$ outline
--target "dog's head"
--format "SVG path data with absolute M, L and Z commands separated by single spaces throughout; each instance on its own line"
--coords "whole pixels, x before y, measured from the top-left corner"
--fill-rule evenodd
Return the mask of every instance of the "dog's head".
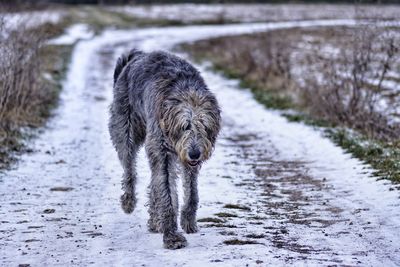
M 179 92 L 168 97 L 162 104 L 160 118 L 160 126 L 168 141 L 177 153 L 182 163 L 186 166 L 194 168 L 198 166 L 210 157 L 214 147 L 216 139 L 220 129 L 220 110 L 217 102 L 215 98 L 209 91 L 197 90 L 190 90 L 183 92 Z

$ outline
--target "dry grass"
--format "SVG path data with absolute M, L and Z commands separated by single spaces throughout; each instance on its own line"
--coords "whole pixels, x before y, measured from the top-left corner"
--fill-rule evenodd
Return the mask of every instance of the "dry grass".
M 323 120 L 335 125 L 347 126 L 375 139 L 387 141 L 400 138 L 400 125 L 390 119 L 400 109 L 399 102 L 393 99 L 399 96 L 388 91 L 394 92 L 396 88 L 386 88 L 383 83 L 389 79 L 389 73 L 395 71 L 400 62 L 398 32 L 391 29 L 368 25 L 355 28 L 326 28 L 278 30 L 266 33 L 217 38 L 197 42 L 183 47 L 198 59 L 203 58 L 210 59 L 217 69 L 221 69 L 229 76 L 241 79 L 244 86 L 251 88 L 256 98 L 268 107 L 281 109 L 294 108 L 310 114 L 314 119 Z M 382 101 L 389 103 L 386 107 L 381 106 Z
M 200 41 L 182 47 L 197 59 L 206 59 L 211 61 L 216 69 L 222 70 L 228 77 L 239 78 L 243 86 L 251 89 L 256 99 L 268 107 L 278 109 L 293 109 L 300 112 L 287 112 L 283 113 L 290 121 L 299 121 L 312 125 L 325 127 L 327 135 L 337 144 L 358 158 L 363 160 L 377 170 L 376 176 L 399 182 L 400 178 L 400 94 L 397 88 L 400 86 L 400 30 L 396 28 L 367 25 L 360 25 L 356 27 L 333 27 L 278 30 L 266 33 L 226 37 Z
M 0 166 L 5 165 L 9 160 L 7 156 L 10 151 L 18 151 L 20 148 L 20 144 L 16 138 L 19 134 L 19 128 L 22 126 L 28 126 L 37 123 L 32 119 L 37 117 L 32 115 L 36 113 L 41 104 L 37 101 L 42 97 L 40 77 L 40 69 L 41 63 L 39 55 L 40 46 L 42 41 L 41 36 L 27 30 L 23 24 L 16 30 L 7 28 L 4 18 L 0 18 L 0 32 L 2 33 L 0 37 L 0 138 L 1 147 L 0 154 Z
M 214 67 L 218 70 L 222 70 L 226 75 L 232 78 L 239 78 L 242 82 L 242 86 L 252 89 L 255 96 L 260 102 L 271 108 L 283 109 L 290 108 L 292 103 L 292 97 L 288 90 L 291 86 L 290 62 L 289 54 L 284 52 L 285 49 L 279 50 L 275 49 L 280 46 L 281 38 L 270 38 L 269 34 L 254 36 L 248 35 L 233 37 L 218 38 L 209 40 L 199 41 L 192 45 L 183 45 L 184 49 L 189 50 L 195 58 L 199 59 L 204 58 L 208 58 L 214 63 Z M 261 42 L 257 38 L 263 38 Z
M 17 30 L 7 29 L 6 25 L 0 17 L 0 30 L 3 34 L 0 38 L 0 79 L 1 83 L 0 92 L 0 118 L 3 127 L 8 125 L 6 124 L 16 123 L 18 124 L 26 118 L 29 113 L 38 105 L 35 101 L 40 93 L 40 65 L 39 50 L 42 42 L 41 35 L 30 31 L 26 30 L 25 25 L 21 25 Z
M 305 57 L 305 65 L 310 67 L 306 68 L 303 74 L 303 82 L 299 86 L 299 91 L 303 104 L 311 115 L 331 122 L 336 125 L 344 125 L 358 131 L 371 138 L 387 141 L 398 139 L 400 135 L 400 125 L 391 121 L 390 114 L 399 108 L 398 103 L 392 101 L 385 96 L 387 91 L 395 92 L 395 88 L 385 88 L 383 82 L 387 80 L 388 74 L 400 61 L 398 41 L 393 32 L 369 25 L 363 25 L 356 30 L 352 29 L 344 32 L 333 31 L 334 36 L 329 38 L 335 49 L 330 52 L 322 48 L 327 44 L 320 44 Z M 388 105 L 381 105 L 382 101 L 386 101 Z
M 263 102 L 270 107 L 277 108 L 286 108 L 290 107 L 290 97 L 289 90 L 292 86 L 291 63 L 291 54 L 285 38 L 280 38 L 281 31 L 276 31 L 263 34 L 235 36 L 231 37 L 224 37 L 201 41 L 197 42 L 192 45 L 184 45 L 184 48 L 188 50 L 197 58 L 207 58 L 211 59 L 217 69 L 220 69 L 230 76 L 243 79 L 245 85 L 255 89 L 254 92 L 258 97 L 263 98 Z M 270 92 L 267 96 L 256 93 L 261 90 L 265 92 Z
M 23 148 L 22 143 L 22 129 L 36 127 L 41 125 L 49 115 L 49 110 L 55 103 L 58 98 L 59 87 L 54 79 L 59 77 L 64 64 L 55 66 L 60 60 L 64 60 L 64 55 L 68 49 L 60 48 L 59 52 L 44 45 L 44 41 L 49 37 L 59 33 L 62 30 L 51 24 L 45 24 L 38 28 L 28 28 L 28 21 L 18 21 L 18 27 L 9 26 L 11 25 L 5 22 L 4 16 L 0 16 L 0 106 L 0 168 L 8 166 L 12 159 L 11 153 L 19 152 Z M 45 77 L 44 73 L 49 74 L 51 78 Z

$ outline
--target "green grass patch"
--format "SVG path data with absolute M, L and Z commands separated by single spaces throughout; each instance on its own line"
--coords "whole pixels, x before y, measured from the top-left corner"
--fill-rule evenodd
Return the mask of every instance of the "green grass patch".
M 282 117 L 283 115 L 288 121 L 295 122 L 302 122 L 306 124 L 311 126 L 322 127 L 335 127 L 335 125 L 325 120 L 319 119 L 315 119 L 305 114 L 301 113 L 282 113 Z
M 261 90 L 254 88 L 250 88 L 253 93 L 256 100 L 264 105 L 268 108 L 277 109 L 281 110 L 284 109 L 288 109 L 293 107 L 293 102 L 291 98 L 291 97 L 283 95 L 278 94 L 268 90 Z
M 305 114 L 291 114 L 285 113 L 282 115 L 292 122 L 301 122 L 314 127 L 319 127 L 323 130 L 325 135 L 329 138 L 336 144 L 355 157 L 369 164 L 376 170 L 373 175 L 381 179 L 388 179 L 399 184 L 400 180 L 400 141 L 396 142 L 384 142 L 371 139 L 353 131 L 343 128 L 338 128 L 333 124 L 325 120 L 318 119 L 314 119 Z
M 335 143 L 356 157 L 371 165 L 375 170 L 374 175 L 383 179 L 388 179 L 398 183 L 400 180 L 400 143 L 386 143 L 380 142 L 366 138 L 358 134 L 352 133 L 348 130 L 344 129 L 326 129 L 326 134 Z

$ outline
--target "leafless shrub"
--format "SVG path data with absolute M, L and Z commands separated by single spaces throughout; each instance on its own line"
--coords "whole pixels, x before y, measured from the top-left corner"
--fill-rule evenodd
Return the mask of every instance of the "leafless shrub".
M 396 111 L 400 111 L 400 95 L 393 84 L 388 83 L 389 75 L 396 85 L 400 84 L 400 76 L 397 72 L 400 68 L 399 41 L 399 31 L 376 22 L 369 24 L 361 24 L 356 27 L 339 27 L 279 30 L 266 33 L 218 38 L 210 40 L 197 42 L 189 47 L 192 53 L 209 58 L 218 66 L 254 85 L 258 88 L 257 93 L 264 91 L 275 92 L 285 96 L 290 95 L 294 106 L 307 111 L 315 118 L 324 119 L 338 125 L 344 125 L 360 131 L 369 136 L 382 140 L 391 140 L 400 138 L 400 126 L 392 118 Z
M 383 95 L 388 88 L 383 87 L 383 83 L 386 79 L 388 73 L 398 59 L 398 49 L 395 36 L 381 27 L 379 28 L 369 25 L 362 25 L 353 31 L 351 40 L 345 39 L 337 45 L 338 52 L 330 53 L 321 48 L 314 50 L 314 54 L 308 58 L 308 65 L 310 66 L 301 86 L 304 100 L 312 114 L 321 117 L 338 124 L 343 124 L 359 130 L 372 137 L 386 140 L 396 138 L 400 136 L 399 126 L 391 122 L 386 115 L 394 107 L 385 105 Z M 335 36 L 336 40 L 341 40 L 339 36 Z
M 259 76 L 264 84 L 269 85 L 270 89 L 285 90 L 289 90 L 292 82 L 292 61 L 291 56 L 292 52 L 291 39 L 284 39 L 279 37 L 280 33 L 278 31 L 275 35 L 268 33 L 263 35 L 262 46 L 259 48 L 256 60 L 258 66 L 257 71 Z
M 41 125 L 49 114 L 50 109 L 57 99 L 59 88 L 58 80 L 65 69 L 66 59 L 68 52 L 68 48 L 57 48 L 45 45 L 44 41 L 58 34 L 63 31 L 63 24 L 53 24 L 51 19 L 46 18 L 47 14 L 23 9 L 18 6 L 10 10 L 0 6 L 0 169 L 9 165 L 13 160 L 13 154 L 23 149 L 21 138 L 22 133 L 26 132 L 23 127 L 35 127 Z
M 193 53 L 202 55 L 208 58 L 213 58 L 216 65 L 225 69 L 239 77 L 251 82 L 260 88 L 264 87 L 270 90 L 286 90 L 290 85 L 292 81 L 291 68 L 291 47 L 289 42 L 276 36 L 280 34 L 276 32 L 259 35 L 247 35 L 236 37 L 231 37 L 219 38 L 197 42 L 196 44 L 188 47 Z
M 215 19 L 215 23 L 218 24 L 223 24 L 229 21 L 226 16 L 226 12 L 224 9 L 220 11 L 216 14 Z
M 27 29 L 26 21 L 18 21 L 17 26 L 6 23 L 5 17 L 1 15 L 0 20 L 0 120 L 0 127 L 4 129 L 17 125 L 22 125 L 25 123 L 33 123 L 31 114 L 37 112 L 40 98 L 44 95 L 41 89 L 41 72 L 40 74 L 41 61 L 39 53 L 42 42 L 42 34 L 38 31 Z

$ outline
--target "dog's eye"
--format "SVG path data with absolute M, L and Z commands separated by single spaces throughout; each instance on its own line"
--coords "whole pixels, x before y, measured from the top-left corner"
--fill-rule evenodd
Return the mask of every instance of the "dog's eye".
M 207 134 L 209 137 L 210 138 L 212 138 L 213 132 L 210 128 L 205 128 L 205 130 Z

